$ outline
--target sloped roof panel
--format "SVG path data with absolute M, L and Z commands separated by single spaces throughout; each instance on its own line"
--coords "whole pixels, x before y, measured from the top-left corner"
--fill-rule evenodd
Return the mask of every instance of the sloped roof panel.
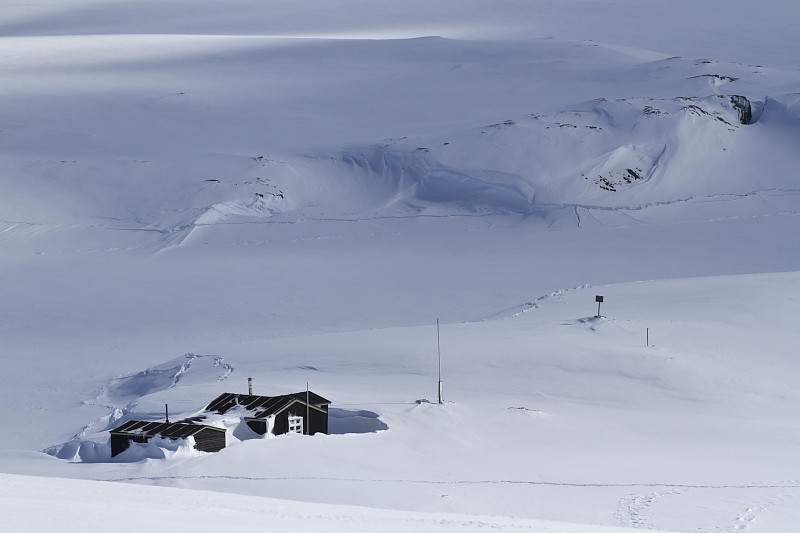
M 110 431 L 114 434 L 131 435 L 143 435 L 150 437 L 157 435 L 173 439 L 190 437 L 205 429 L 209 429 L 219 431 L 225 431 L 224 429 L 211 426 L 196 424 L 190 424 L 175 422 L 170 423 L 162 422 L 129 421 L 124 424 Z
M 308 402 L 312 405 L 327 405 L 331 404 L 331 401 L 313 392 L 309 391 L 307 393 L 304 391 L 290 395 L 299 399 L 300 401 L 305 402 L 306 400 L 306 395 L 308 395 Z

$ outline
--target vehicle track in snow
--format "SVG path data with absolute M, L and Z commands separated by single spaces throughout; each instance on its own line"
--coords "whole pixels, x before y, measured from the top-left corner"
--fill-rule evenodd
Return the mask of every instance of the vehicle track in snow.
M 800 481 L 792 481 L 776 483 L 718 484 L 676 484 L 644 483 L 593 483 L 563 482 L 540 480 L 438 480 L 334 477 L 316 476 L 245 476 L 223 475 L 175 475 L 173 476 L 135 476 L 115 478 L 97 478 L 96 481 L 129 482 L 141 481 L 192 480 L 217 479 L 251 481 L 314 481 L 337 482 L 355 482 L 393 484 L 437 485 L 446 486 L 471 485 L 499 485 L 542 486 L 584 488 L 640 488 L 663 489 L 663 491 L 654 491 L 652 495 L 680 494 L 680 489 L 702 489 L 706 490 L 739 489 L 800 489 Z M 649 503 L 655 500 L 651 497 Z
M 114 253 L 135 250 L 151 250 L 156 254 L 174 247 L 184 245 L 191 234 L 198 229 L 224 225 L 296 224 L 307 222 L 364 223 L 384 220 L 423 219 L 477 218 L 510 215 L 531 215 L 559 211 L 572 216 L 576 227 L 583 227 L 588 217 L 598 224 L 605 225 L 594 214 L 598 212 L 615 213 L 627 216 L 633 225 L 649 223 L 631 214 L 653 208 L 686 204 L 721 203 L 738 201 L 750 198 L 782 197 L 800 195 L 800 188 L 777 188 L 773 187 L 738 193 L 720 193 L 704 195 L 695 195 L 668 200 L 629 205 L 606 205 L 579 203 L 531 203 L 526 208 L 486 205 L 474 211 L 460 211 L 455 207 L 452 212 L 440 213 L 427 213 L 423 211 L 410 213 L 372 213 L 345 215 L 308 214 L 287 212 L 271 217 L 242 215 L 207 223 L 197 223 L 193 220 L 183 222 L 175 226 L 162 228 L 136 221 L 117 220 L 112 223 L 57 224 L 15 220 L 0 220 L 0 238 L 34 238 L 48 235 L 54 232 L 87 229 L 102 231 L 133 233 L 149 233 L 157 236 L 158 242 L 154 242 L 92 248 L 77 248 L 69 250 L 58 250 L 49 245 L 30 253 Z M 800 216 L 800 210 L 782 209 L 772 212 L 748 215 L 712 216 L 701 220 L 675 221 L 670 224 L 713 222 L 722 220 L 776 216 Z M 246 240 L 229 244 L 244 245 L 268 244 L 267 241 Z M 190 215 L 197 217 L 197 209 L 192 209 Z M 1 256 L 10 252 L 0 252 Z M 22 252 L 12 252 L 18 256 Z

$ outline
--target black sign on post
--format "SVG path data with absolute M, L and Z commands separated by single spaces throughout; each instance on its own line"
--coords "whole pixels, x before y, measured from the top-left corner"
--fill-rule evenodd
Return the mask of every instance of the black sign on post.
M 598 304 L 598 311 L 596 316 L 598 319 L 601 315 L 600 314 L 600 304 L 604 301 L 604 297 L 600 295 L 596 295 L 596 301 Z

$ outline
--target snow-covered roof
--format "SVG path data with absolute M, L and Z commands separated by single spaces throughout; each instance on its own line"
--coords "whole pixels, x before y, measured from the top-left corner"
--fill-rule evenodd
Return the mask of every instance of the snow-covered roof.
M 223 429 L 205 425 L 176 422 L 152 422 L 131 420 L 109 431 L 111 434 L 138 435 L 142 435 L 150 437 L 157 435 L 174 439 L 181 438 L 186 438 L 195 435 L 204 429 L 210 429 L 218 431 L 226 431 Z
M 294 403 L 306 404 L 306 397 L 310 407 L 319 409 L 330 404 L 331 401 L 315 393 L 306 391 L 284 395 L 272 396 L 264 396 L 228 393 L 224 393 L 214 400 L 206 407 L 206 411 L 222 414 L 238 406 L 251 414 L 251 418 L 262 418 L 279 413 Z

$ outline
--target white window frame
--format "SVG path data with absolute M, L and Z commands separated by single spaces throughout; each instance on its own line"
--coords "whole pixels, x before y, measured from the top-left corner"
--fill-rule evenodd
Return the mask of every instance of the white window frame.
M 298 415 L 288 414 L 288 433 L 296 433 L 303 434 L 304 430 L 303 417 Z

